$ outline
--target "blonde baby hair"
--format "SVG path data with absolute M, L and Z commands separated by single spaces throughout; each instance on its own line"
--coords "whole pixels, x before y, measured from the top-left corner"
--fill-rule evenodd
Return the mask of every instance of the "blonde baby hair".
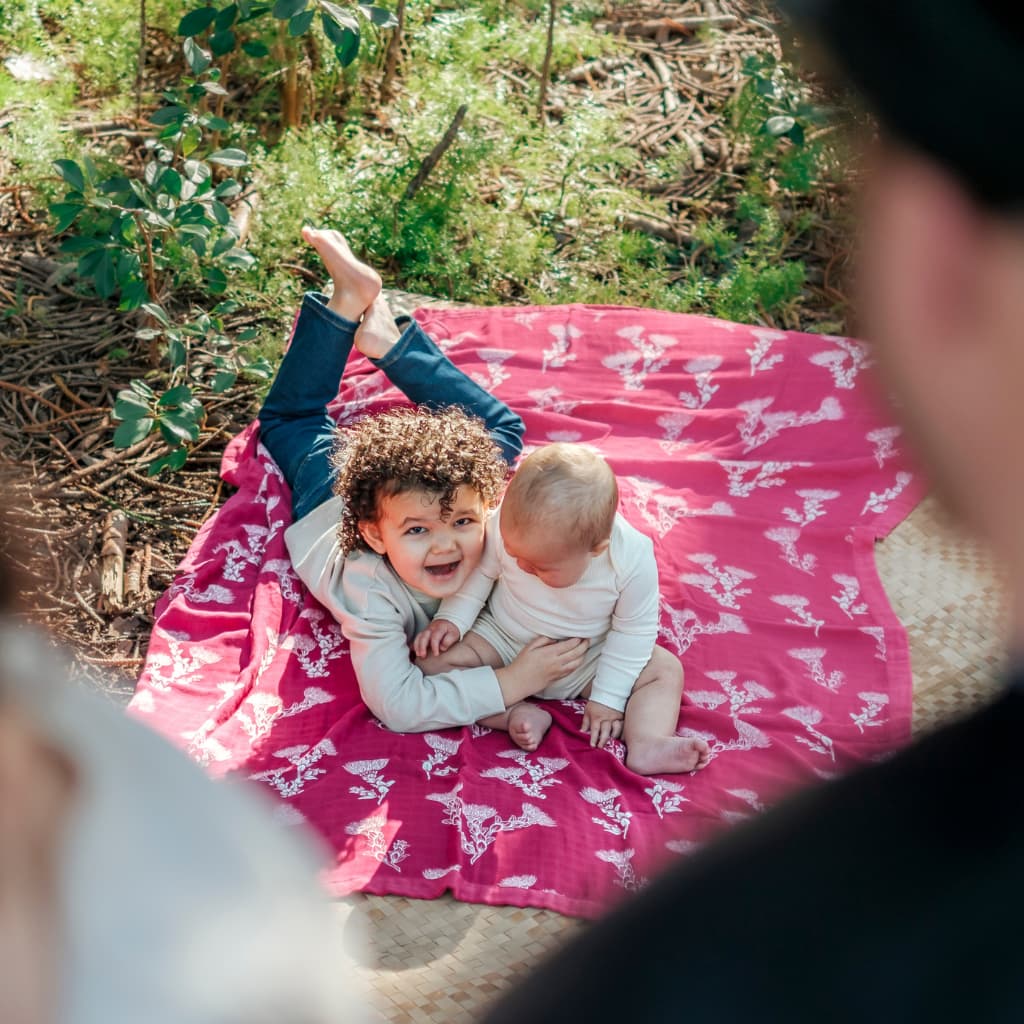
M 555 532 L 576 540 L 581 548 L 592 551 L 610 537 L 618 504 L 618 489 L 615 475 L 603 457 L 586 447 L 568 443 L 553 443 L 536 450 L 522 460 L 506 490 L 502 505 L 503 513 L 517 529 L 533 531 L 540 530 Z

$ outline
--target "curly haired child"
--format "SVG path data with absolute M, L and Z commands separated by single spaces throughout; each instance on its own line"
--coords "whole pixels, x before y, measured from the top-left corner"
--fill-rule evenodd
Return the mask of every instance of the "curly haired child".
M 291 343 L 260 413 L 261 439 L 291 486 L 294 522 L 284 537 L 296 571 L 314 596 L 335 616 L 349 642 L 352 662 L 366 706 L 389 728 L 407 733 L 470 724 L 485 718 L 502 718 L 516 742 L 526 734 L 533 707 L 523 699 L 578 668 L 586 648 L 584 640 L 537 641 L 506 667 L 447 671 L 425 676 L 410 658 L 410 641 L 429 624 L 441 600 L 456 593 L 477 566 L 483 550 L 486 524 L 512 461 L 521 450 L 522 420 L 455 367 L 413 320 L 397 326 L 380 292 L 381 277 L 355 257 L 340 233 L 305 228 L 302 237 L 318 251 L 333 281 L 333 295 L 306 294 L 294 327 Z M 340 430 L 325 408 L 335 396 L 352 346 L 386 374 L 418 408 L 390 410 Z
M 658 572 L 652 542 L 618 514 L 618 486 L 612 469 L 600 455 L 581 445 L 554 443 L 536 450 L 524 460 L 508 486 L 499 513 L 500 529 L 490 529 L 484 556 L 470 580 L 455 596 L 444 600 L 433 623 L 413 643 L 424 671 L 506 665 L 538 635 L 588 637 L 590 646 L 579 669 L 536 695 L 554 699 L 588 698 L 582 725 L 597 747 L 622 734 L 627 747 L 627 765 L 640 774 L 684 772 L 706 765 L 709 745 L 701 738 L 675 736 L 683 679 L 679 660 L 655 644 L 658 630 Z M 539 725 L 542 736 L 551 720 L 548 712 L 538 709 L 547 720 Z

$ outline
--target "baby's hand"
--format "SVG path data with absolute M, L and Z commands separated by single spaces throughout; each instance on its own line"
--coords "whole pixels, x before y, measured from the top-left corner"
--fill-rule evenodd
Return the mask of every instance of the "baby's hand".
M 421 658 L 430 653 L 436 656 L 445 651 L 460 639 L 460 632 L 458 627 L 452 622 L 442 619 L 435 619 L 428 627 L 417 635 L 413 642 L 413 649 L 416 656 Z
M 624 714 L 596 701 L 589 700 L 585 708 L 581 727 L 581 731 L 590 732 L 590 745 L 603 749 L 610 739 L 618 739 L 622 734 Z

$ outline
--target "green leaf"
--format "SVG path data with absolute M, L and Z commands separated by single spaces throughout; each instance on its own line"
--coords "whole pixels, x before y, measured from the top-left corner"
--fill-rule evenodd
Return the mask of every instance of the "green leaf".
M 264 380 L 269 379 L 273 372 L 273 368 L 267 359 L 260 358 L 242 367 L 242 373 L 248 376 Z
M 289 20 L 288 29 L 289 35 L 295 37 L 303 35 L 308 31 L 316 13 L 315 9 L 311 9 L 302 12 L 296 15 Z
M 167 454 L 154 459 L 149 465 L 147 472 L 147 476 L 155 476 L 165 468 L 173 472 L 182 468 L 187 460 L 188 453 L 186 447 L 179 447 Z
M 215 20 L 215 26 L 218 32 L 223 32 L 230 28 L 234 23 L 239 13 L 237 4 L 232 3 L 219 12 Z
M 360 35 L 358 30 L 343 29 L 343 41 L 335 47 L 335 53 L 342 67 L 348 67 L 356 58 L 358 54 L 360 42 Z
M 249 327 L 244 329 L 238 333 L 236 337 L 238 341 L 247 342 L 245 341 L 250 341 L 256 338 L 258 333 L 257 329 L 253 327 Z
M 169 337 L 166 352 L 166 356 L 172 368 L 176 369 L 184 365 L 186 359 L 187 353 L 186 349 L 179 337 Z
M 97 191 L 110 195 L 119 194 L 125 194 L 129 189 L 129 178 L 122 175 L 117 175 L 97 184 Z
M 65 159 L 54 160 L 54 165 L 61 176 L 72 188 L 78 191 L 84 191 L 85 185 L 85 179 L 82 170 L 77 163 L 71 160 Z
M 133 391 L 127 389 L 119 392 L 113 410 L 113 418 L 120 420 L 137 420 L 151 415 L 149 402 Z
M 275 0 L 272 12 L 274 18 L 280 20 L 287 20 L 304 11 L 307 5 L 307 0 Z
M 129 387 L 131 390 L 144 397 L 151 399 L 155 397 L 155 394 L 150 386 L 143 380 L 136 378 L 130 382 Z
M 214 115 L 206 115 L 201 122 L 209 131 L 228 131 L 231 126 L 227 120 L 221 117 Z
M 353 14 L 329 0 L 321 0 L 321 6 L 325 14 L 342 28 L 347 28 L 358 33 L 358 21 Z M 338 43 L 340 40 L 331 39 L 331 43 Z
M 797 122 L 793 126 L 786 134 L 793 142 L 796 146 L 802 146 L 805 141 L 805 135 L 803 127 Z
M 232 299 L 223 300 L 215 305 L 210 313 L 218 317 L 224 316 L 234 312 L 241 308 L 241 303 Z M 226 339 L 221 338 L 220 341 L 226 341 Z
M 159 427 L 162 435 L 169 444 L 178 445 L 184 442 L 193 442 L 198 439 L 200 432 L 200 427 L 191 416 L 173 411 L 161 415 L 159 421 Z
M 397 26 L 397 19 L 393 13 L 383 8 L 371 5 L 360 4 L 358 9 L 373 24 L 379 28 L 391 28 Z
M 195 159 L 186 159 L 184 163 L 185 176 L 193 183 L 198 184 L 211 178 L 211 170 L 205 162 Z
M 187 157 L 197 148 L 202 139 L 202 135 L 201 131 L 197 125 L 191 125 L 182 133 L 181 146 L 182 154 Z
M 228 96 L 229 94 L 227 90 L 217 82 L 213 81 L 208 81 L 203 83 L 202 84 L 202 88 L 208 95 Z
M 131 190 L 139 201 L 145 206 L 148 206 L 152 198 L 151 194 L 147 189 L 145 185 L 137 179 L 130 179 L 129 183 Z
M 50 206 L 49 210 L 56 220 L 54 227 L 54 232 L 58 234 L 64 231 L 70 226 L 83 210 L 82 204 L 58 203 Z
M 226 179 L 218 185 L 212 194 L 218 198 L 229 198 L 238 194 L 241 190 L 240 184 L 234 179 Z
M 179 225 L 178 232 L 180 236 L 185 236 L 189 239 L 196 238 L 200 238 L 205 241 L 209 239 L 210 235 L 210 226 L 204 223 L 184 223 Z
M 235 148 L 226 148 L 228 149 L 219 150 L 207 156 L 207 161 L 211 163 L 232 167 L 246 166 L 249 162 L 247 155 L 243 150 Z
M 122 250 L 116 262 L 116 275 L 119 286 L 123 288 L 132 282 L 140 279 L 141 267 L 139 256 L 135 253 Z
M 776 137 L 784 135 L 791 131 L 795 124 L 795 119 L 789 116 L 783 115 L 777 115 L 767 119 L 764 123 L 763 130 L 766 133 Z
M 162 395 L 158 402 L 159 407 L 175 406 L 192 398 L 192 390 L 186 385 L 181 385 L 171 389 Z
M 113 439 L 113 444 L 116 449 L 128 448 L 142 440 L 149 434 L 154 424 L 154 420 L 150 417 L 134 419 L 126 419 L 116 428 Z
M 194 10 L 185 15 L 179 23 L 177 34 L 181 36 L 194 36 L 206 30 L 218 15 L 217 8 L 209 6 Z
M 72 236 L 62 241 L 60 247 L 60 251 L 64 253 L 83 253 L 88 252 L 103 246 L 103 242 L 91 236 Z
M 170 325 L 170 321 L 166 313 L 161 306 L 155 303 L 149 302 L 142 306 L 143 311 L 163 326 L 166 327 Z
M 210 55 L 200 45 L 195 42 L 193 38 L 189 37 L 184 42 L 183 49 L 186 60 L 193 73 L 199 75 L 209 67 L 211 63 Z
M 242 248 L 236 247 L 226 252 L 220 260 L 223 265 L 232 269 L 244 270 L 254 265 L 256 261 L 252 255 Z
M 227 278 L 223 270 L 215 266 L 210 266 L 205 269 L 204 275 L 207 281 L 208 288 L 211 293 L 215 295 L 223 294 L 227 288 Z
M 221 393 L 227 390 L 233 386 L 237 379 L 237 375 L 234 371 L 220 370 L 214 376 L 211 385 L 211 390 L 215 393 Z
M 148 290 L 144 282 L 140 280 L 136 280 L 129 283 L 122 288 L 121 299 L 118 308 L 123 311 L 135 309 L 139 307 L 145 302 L 148 297 Z
M 263 43 L 259 41 L 250 41 L 243 43 L 242 48 L 246 54 L 254 58 L 259 58 L 266 57 L 269 53 L 268 47 Z
M 180 124 L 187 112 L 185 107 L 175 104 L 158 109 L 153 112 L 148 119 L 151 124 L 156 125 L 169 125 L 173 123 Z
M 172 168 L 166 168 L 160 180 L 160 187 L 167 193 L 174 197 L 180 197 L 181 195 L 183 182 L 181 176 Z
M 224 226 L 231 222 L 231 214 L 227 207 L 222 203 L 214 199 L 211 203 L 211 211 L 218 224 Z
M 113 295 L 117 287 L 114 263 L 111 251 L 103 250 L 94 274 L 94 280 L 97 293 L 104 298 L 108 298 Z
M 212 251 L 212 256 L 216 258 L 229 251 L 234 245 L 235 239 L 231 236 L 226 234 L 217 240 Z

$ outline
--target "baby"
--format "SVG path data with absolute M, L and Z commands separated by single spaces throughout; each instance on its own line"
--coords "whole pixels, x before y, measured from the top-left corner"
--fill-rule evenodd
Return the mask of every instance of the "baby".
M 614 473 L 603 458 L 583 446 L 559 443 L 543 447 L 524 459 L 507 489 L 477 569 L 455 596 L 444 598 L 431 625 L 417 636 L 413 648 L 426 675 L 456 668 L 508 665 L 536 637 L 583 637 L 590 643 L 579 669 L 535 695 L 551 699 L 587 698 L 582 727 L 598 747 L 621 735 L 627 745 L 627 766 L 641 774 L 683 772 L 703 767 L 709 759 L 706 741 L 675 735 L 682 689 L 682 669 L 677 659 L 655 644 L 658 628 L 658 577 L 652 542 L 617 513 L 618 489 Z M 535 749 L 551 724 L 550 713 L 538 705 L 523 703 L 480 721 L 491 728 L 506 729 L 513 713 L 519 729 L 511 737 L 525 750 Z

